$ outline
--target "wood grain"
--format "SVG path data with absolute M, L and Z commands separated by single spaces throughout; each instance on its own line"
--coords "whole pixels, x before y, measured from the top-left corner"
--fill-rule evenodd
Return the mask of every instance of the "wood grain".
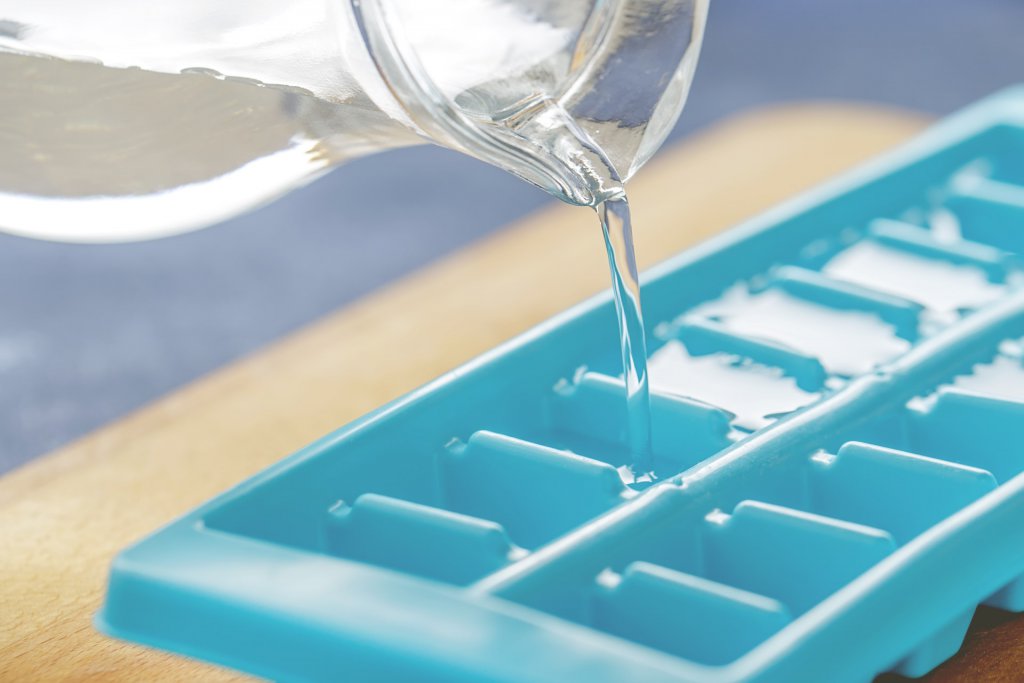
M 370 296 L 256 354 L 211 375 L 83 439 L 0 479 L 0 681 L 226 681 L 243 679 L 231 672 L 107 639 L 94 632 L 89 620 L 101 602 L 108 562 L 120 548 L 317 437 L 444 372 L 608 285 L 602 246 L 588 211 L 558 206 L 546 210 Z M 648 266 L 910 136 L 926 123 L 921 117 L 903 112 L 856 106 L 823 104 L 784 107 L 738 116 L 664 153 L 630 185 L 640 262 Z M 962 670 L 976 676 L 976 662 L 998 656 L 994 639 Z M 1000 638 L 1020 642 L 1022 635 L 1003 626 Z

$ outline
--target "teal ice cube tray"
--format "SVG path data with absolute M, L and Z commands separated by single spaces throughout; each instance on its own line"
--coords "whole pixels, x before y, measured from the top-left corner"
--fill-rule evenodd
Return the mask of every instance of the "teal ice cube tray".
M 978 604 L 1024 610 L 1024 275 L 1016 257 L 1024 252 L 1024 87 L 996 95 L 945 121 L 899 150 L 792 201 L 651 271 L 643 285 L 652 354 L 655 483 L 637 484 L 624 477 L 626 420 L 610 296 L 596 298 L 287 458 L 119 554 L 98 626 L 110 634 L 284 681 L 718 682 L 737 681 L 867 681 L 884 670 L 921 675 L 955 652 Z

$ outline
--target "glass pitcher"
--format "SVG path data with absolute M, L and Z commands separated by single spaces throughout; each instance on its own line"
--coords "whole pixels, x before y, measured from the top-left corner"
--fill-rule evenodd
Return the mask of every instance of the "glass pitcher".
M 697 60 L 708 0 L 233 0 L 145 3 L 134 0 L 0 0 L 0 205 L 0 229 L 35 237 L 85 242 L 141 239 L 171 234 L 208 225 L 261 204 L 347 160 L 380 150 L 428 141 L 455 149 L 512 172 L 570 203 L 594 206 L 633 174 L 658 148 L 682 109 Z

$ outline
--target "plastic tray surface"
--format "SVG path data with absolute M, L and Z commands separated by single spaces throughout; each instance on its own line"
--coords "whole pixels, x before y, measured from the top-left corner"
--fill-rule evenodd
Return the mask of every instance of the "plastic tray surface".
M 637 484 L 623 474 L 629 458 L 614 314 L 609 296 L 598 297 L 302 450 L 122 552 L 113 564 L 106 603 L 96 622 L 107 633 L 283 681 L 717 682 L 867 681 L 885 670 L 921 676 L 957 651 L 977 605 L 1024 611 L 1024 272 L 1024 87 L 997 94 L 946 120 L 906 146 L 667 262 L 648 274 L 642 286 L 650 345 L 656 481 Z

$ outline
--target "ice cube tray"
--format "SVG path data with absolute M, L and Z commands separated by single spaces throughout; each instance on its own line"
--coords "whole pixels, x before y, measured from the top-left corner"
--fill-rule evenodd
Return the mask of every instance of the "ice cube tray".
M 625 417 L 610 297 L 596 298 L 289 457 L 121 553 L 114 563 L 99 627 L 109 634 L 226 665 L 280 681 L 724 682 L 729 681 L 867 681 L 884 670 L 922 675 L 956 651 L 977 604 L 1024 610 L 1024 290 L 1017 255 L 1024 254 L 1024 87 L 996 95 L 947 120 L 905 147 L 675 258 L 648 274 L 643 290 L 652 354 L 655 467 L 661 479 L 653 484 L 626 484 Z

